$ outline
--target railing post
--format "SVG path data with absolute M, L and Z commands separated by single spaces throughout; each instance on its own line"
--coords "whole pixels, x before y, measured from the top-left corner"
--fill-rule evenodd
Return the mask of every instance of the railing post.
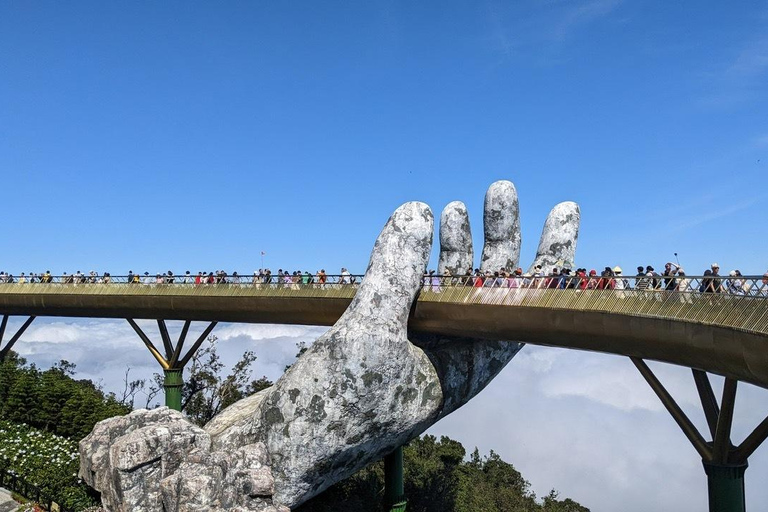
M 403 447 L 401 446 L 385 457 L 385 496 L 386 504 L 389 508 L 390 512 L 405 512 L 407 503 L 404 491 L 403 452 Z
M 703 461 L 704 468 L 708 479 L 709 512 L 746 512 L 744 474 L 748 466 L 746 462 L 742 464 L 720 464 Z
M 165 405 L 171 409 L 181 411 L 182 403 L 183 371 L 183 367 L 178 369 L 164 369 L 164 379 Z

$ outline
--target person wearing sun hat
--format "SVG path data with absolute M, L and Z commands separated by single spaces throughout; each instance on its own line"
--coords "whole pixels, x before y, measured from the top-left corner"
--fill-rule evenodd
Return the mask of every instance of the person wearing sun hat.
M 729 272 L 729 278 L 727 281 L 727 292 L 736 295 L 745 295 L 746 293 L 745 287 L 746 283 L 740 271 L 736 269 Z
M 612 270 L 615 277 L 614 282 L 614 290 L 623 290 L 629 288 L 629 284 L 627 280 L 623 275 L 623 271 L 621 267 L 617 265 Z M 618 296 L 622 297 L 625 295 L 621 292 Z

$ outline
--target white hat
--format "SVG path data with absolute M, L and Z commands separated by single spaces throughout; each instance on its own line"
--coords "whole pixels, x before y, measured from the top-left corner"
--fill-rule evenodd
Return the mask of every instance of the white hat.
M 719 264 L 715 262 L 711 266 L 711 268 L 719 268 Z
M 729 276 L 734 277 L 732 276 L 737 276 L 737 274 L 736 270 L 733 270 L 729 272 Z
M 615 266 L 613 269 L 614 272 L 617 273 L 621 273 L 622 271 L 621 267 L 619 266 Z

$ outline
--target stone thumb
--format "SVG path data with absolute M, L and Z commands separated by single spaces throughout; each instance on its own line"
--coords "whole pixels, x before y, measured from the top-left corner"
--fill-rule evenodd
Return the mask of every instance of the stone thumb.
M 365 275 L 353 300 L 348 308 L 337 323 L 356 322 L 362 330 L 370 321 L 378 324 L 393 322 L 402 328 L 406 326 L 412 303 L 419 290 L 432 248 L 434 219 L 430 207 L 422 202 L 408 202 L 399 207 L 389 219 L 376 240 Z

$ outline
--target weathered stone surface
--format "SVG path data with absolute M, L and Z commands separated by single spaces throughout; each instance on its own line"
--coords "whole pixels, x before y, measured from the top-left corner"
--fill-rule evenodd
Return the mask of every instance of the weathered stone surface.
M 481 270 L 494 272 L 502 268 L 512 270 L 517 267 L 520 255 L 521 242 L 518 195 L 515 186 L 510 181 L 502 180 L 492 184 L 486 193 L 484 207 L 484 222 L 485 242 L 482 254 Z
M 407 340 L 407 319 L 430 254 L 433 232 L 433 217 L 428 205 L 412 202 L 398 208 L 387 223 L 376 241 L 365 276 L 351 305 L 336 324 L 315 342 L 276 384 L 254 419 L 253 429 L 265 443 L 272 459 L 277 501 L 291 507 L 297 505 L 371 462 L 379 459 L 432 424 L 443 400 L 437 374 L 427 356 Z
M 474 255 L 472 238 L 469 217 L 465 204 L 460 201 L 453 201 L 446 206 L 441 214 L 439 231 L 440 241 L 440 253 L 438 267 L 438 274 L 443 275 L 447 271 L 452 275 L 464 275 L 468 269 L 472 269 Z
M 348 310 L 273 386 L 230 407 L 200 431 L 172 410 L 143 411 L 113 423 L 103 422 L 81 444 L 81 474 L 101 491 L 106 510 L 161 510 L 161 500 L 165 511 L 287 511 L 287 506 L 294 507 L 424 431 L 438 419 L 462 406 L 487 385 L 520 349 L 520 343 L 410 335 L 406 324 L 431 251 L 433 224 L 432 212 L 422 203 L 406 203 L 392 215 L 376 241 L 366 275 Z M 486 246 L 490 255 L 483 264 L 511 268 L 517 265 L 520 239 L 517 195 L 511 182 L 496 182 L 486 196 Z M 578 229 L 578 206 L 557 206 L 548 218 L 537 258 L 573 256 Z M 471 238 L 465 207 L 451 203 L 441 253 L 461 253 L 458 240 Z
M 211 436 L 213 450 L 219 450 L 225 447 L 246 445 L 251 437 L 251 420 L 257 412 L 262 402 L 272 388 L 270 387 L 243 399 L 228 407 L 204 426 L 205 431 Z
M 265 447 L 261 442 L 241 447 L 232 451 L 218 451 L 210 452 L 199 450 L 189 453 L 185 462 L 181 464 L 175 473 L 163 479 L 161 483 L 162 498 L 165 512 L 220 511 L 228 510 L 261 511 L 273 510 L 281 506 L 271 501 L 274 490 L 274 481 L 269 464 L 269 457 Z
M 80 475 L 83 480 L 101 493 L 104 508 L 109 511 L 140 511 L 160 510 L 160 480 L 176 471 L 187 453 L 197 448 L 207 450 L 210 445 L 210 437 L 205 431 L 189 423 L 181 413 L 163 407 L 151 411 L 145 410 L 134 411 L 127 416 L 108 419 L 97 424 L 91 434 L 82 440 L 79 445 L 81 466 Z
M 525 345 L 517 342 L 498 341 L 473 338 L 449 337 L 411 333 L 409 337 L 413 343 L 423 349 L 430 359 L 438 373 L 444 399 L 438 419 L 444 417 L 462 406 L 484 389 L 518 352 Z
M 575 254 L 580 224 L 580 207 L 574 202 L 561 202 L 553 208 L 546 219 L 535 259 L 528 271 L 533 272 L 536 265 L 541 265 L 544 272 L 549 272 L 553 267 L 574 269 Z

